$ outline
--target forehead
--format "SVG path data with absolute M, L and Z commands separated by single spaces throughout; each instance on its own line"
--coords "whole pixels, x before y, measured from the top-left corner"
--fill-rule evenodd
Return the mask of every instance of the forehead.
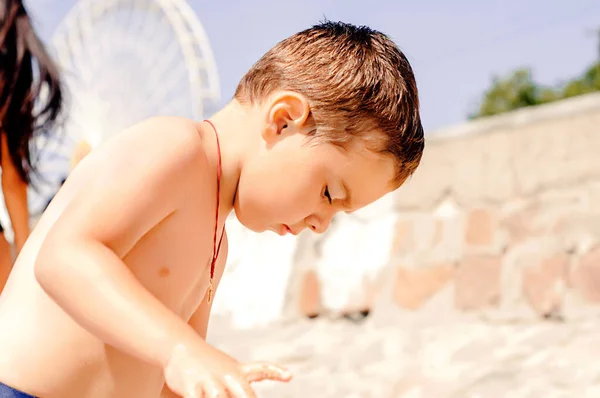
M 335 184 L 337 179 L 349 191 L 351 198 L 350 206 L 346 211 L 355 211 L 374 202 L 394 190 L 395 167 L 393 160 L 388 157 L 368 149 L 366 145 L 355 139 L 356 143 L 349 144 L 345 149 L 333 146 L 332 150 L 338 152 L 337 156 L 330 156 L 329 169 Z

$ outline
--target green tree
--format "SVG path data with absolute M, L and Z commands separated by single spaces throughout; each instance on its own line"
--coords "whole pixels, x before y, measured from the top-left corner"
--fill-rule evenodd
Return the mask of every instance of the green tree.
M 471 115 L 471 118 L 494 115 L 507 112 L 524 107 L 538 104 L 538 88 L 532 77 L 530 69 L 518 69 L 506 78 L 494 77 L 491 86 L 485 93 L 482 101 L 477 112 Z
M 587 69 L 581 76 L 571 80 L 557 87 L 545 87 L 538 84 L 534 81 L 530 69 L 524 68 L 516 70 L 505 78 L 494 77 L 491 86 L 484 94 L 478 110 L 469 115 L 470 119 L 499 114 L 525 107 L 538 105 L 589 93 L 600 90 L 600 61 Z
M 598 91 L 600 91 L 600 61 L 596 64 L 591 66 L 581 77 L 566 84 L 562 93 L 562 98 L 567 98 Z

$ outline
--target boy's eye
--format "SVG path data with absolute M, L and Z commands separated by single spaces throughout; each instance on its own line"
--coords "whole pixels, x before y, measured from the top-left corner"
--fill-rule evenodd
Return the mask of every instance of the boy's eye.
M 332 201 L 332 200 L 327 186 L 326 185 L 324 192 L 324 196 L 325 196 L 331 205 Z

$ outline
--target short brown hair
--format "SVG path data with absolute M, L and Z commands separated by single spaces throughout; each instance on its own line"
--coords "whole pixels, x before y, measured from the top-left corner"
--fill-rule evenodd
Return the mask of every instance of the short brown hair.
M 394 157 L 397 167 L 395 183 L 399 186 L 414 172 L 420 162 L 424 146 L 424 135 L 420 118 L 418 92 L 413 72 L 408 60 L 391 39 L 382 33 L 363 26 L 359 27 L 346 23 L 325 21 L 279 42 L 258 61 L 239 82 L 234 98 L 241 103 L 259 103 L 277 89 L 296 91 L 306 96 L 310 103 L 312 120 L 315 126 L 312 136 L 342 146 L 358 136 L 364 139 L 372 150 Z M 383 132 L 375 137 L 365 134 L 374 131 Z

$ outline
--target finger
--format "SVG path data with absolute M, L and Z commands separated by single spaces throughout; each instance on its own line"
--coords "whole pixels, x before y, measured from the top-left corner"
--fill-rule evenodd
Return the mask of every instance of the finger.
M 248 382 L 245 380 L 241 380 L 237 379 L 232 376 L 227 376 L 223 379 L 225 380 L 225 384 L 230 394 L 230 398 L 258 398 Z
M 291 380 L 292 376 L 291 372 L 277 365 L 265 363 L 252 363 L 248 364 L 241 365 L 241 370 L 248 382 L 256 382 L 265 380 L 269 380 L 286 382 Z
M 205 398 L 205 397 L 202 386 L 197 385 L 192 386 L 189 387 L 183 396 L 183 398 Z
M 204 398 L 228 398 L 229 396 L 227 391 L 224 385 L 216 381 L 209 381 L 205 383 L 204 389 L 205 393 L 204 394 Z
M 205 398 L 204 393 L 200 390 L 193 390 L 195 391 L 190 391 L 186 392 L 183 396 L 183 398 Z

